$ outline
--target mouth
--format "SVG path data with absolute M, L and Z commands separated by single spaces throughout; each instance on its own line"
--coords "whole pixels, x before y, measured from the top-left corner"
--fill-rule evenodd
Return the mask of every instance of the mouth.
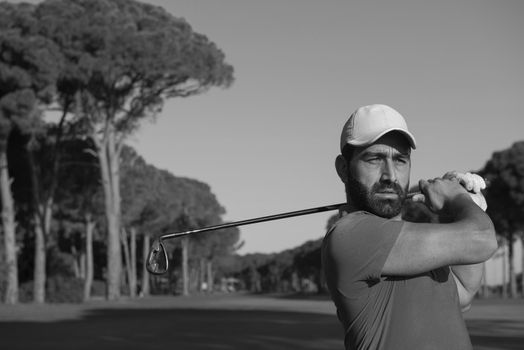
M 383 191 L 381 192 L 377 192 L 374 194 L 380 197 L 389 198 L 397 198 L 400 196 L 394 191 Z

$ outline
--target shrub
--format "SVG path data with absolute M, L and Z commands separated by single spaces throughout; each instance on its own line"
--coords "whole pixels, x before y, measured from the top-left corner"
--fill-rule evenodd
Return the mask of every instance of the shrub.
M 52 303 L 81 303 L 83 300 L 83 287 L 84 283 L 82 279 L 71 277 L 66 277 L 57 275 L 48 279 L 46 289 L 46 301 Z
M 46 302 L 53 303 L 81 303 L 83 300 L 83 280 L 78 278 L 56 275 L 48 278 L 46 285 Z M 33 302 L 33 281 L 29 281 L 20 285 L 19 292 L 19 301 L 24 303 Z
M 30 281 L 22 283 L 19 286 L 19 302 L 24 303 L 28 303 L 33 301 L 33 281 Z
M 99 280 L 93 280 L 93 283 L 91 289 L 91 296 L 93 297 L 100 296 L 105 297 L 106 293 L 106 285 L 105 281 Z

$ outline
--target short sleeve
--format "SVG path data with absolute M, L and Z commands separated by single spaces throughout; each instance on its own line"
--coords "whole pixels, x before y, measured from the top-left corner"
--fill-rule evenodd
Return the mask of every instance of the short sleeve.
M 397 239 L 403 225 L 402 221 L 385 219 L 365 212 L 358 212 L 347 215 L 339 220 L 327 235 L 324 241 L 323 254 L 324 266 L 327 279 L 335 279 L 340 293 L 348 297 L 356 297 L 370 287 L 380 282 L 382 269 L 391 250 Z

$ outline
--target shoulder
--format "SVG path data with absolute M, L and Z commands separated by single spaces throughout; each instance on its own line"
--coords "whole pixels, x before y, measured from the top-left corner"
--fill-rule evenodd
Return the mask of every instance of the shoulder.
M 341 229 L 339 228 L 350 226 L 354 226 L 366 221 L 367 220 L 373 220 L 378 217 L 375 215 L 365 211 L 356 211 L 342 216 L 338 221 L 337 220 L 330 231 L 336 231 Z
M 388 229 L 389 224 L 396 225 L 396 226 L 402 223 L 402 221 L 397 221 L 380 217 L 365 211 L 357 211 L 348 214 L 340 218 L 327 233 L 326 237 L 331 237 L 333 240 L 339 236 L 348 236 L 346 235 L 355 236 L 362 232 L 373 231 Z
M 340 218 L 327 233 L 324 239 L 323 245 L 325 250 L 328 250 L 335 254 L 339 253 L 345 255 L 350 251 L 354 253 L 358 253 L 375 249 L 383 244 L 389 246 L 389 241 L 394 243 L 402 227 L 404 222 L 380 217 L 365 211 L 357 211 L 346 215 Z

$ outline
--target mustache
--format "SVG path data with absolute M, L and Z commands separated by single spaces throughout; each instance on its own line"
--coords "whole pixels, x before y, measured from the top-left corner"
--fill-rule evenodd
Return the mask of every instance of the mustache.
M 391 182 L 393 183 L 375 183 L 372 187 L 370 191 L 372 193 L 388 192 L 392 192 L 396 193 L 399 197 L 405 197 L 406 193 L 402 187 L 397 183 L 395 182 Z

